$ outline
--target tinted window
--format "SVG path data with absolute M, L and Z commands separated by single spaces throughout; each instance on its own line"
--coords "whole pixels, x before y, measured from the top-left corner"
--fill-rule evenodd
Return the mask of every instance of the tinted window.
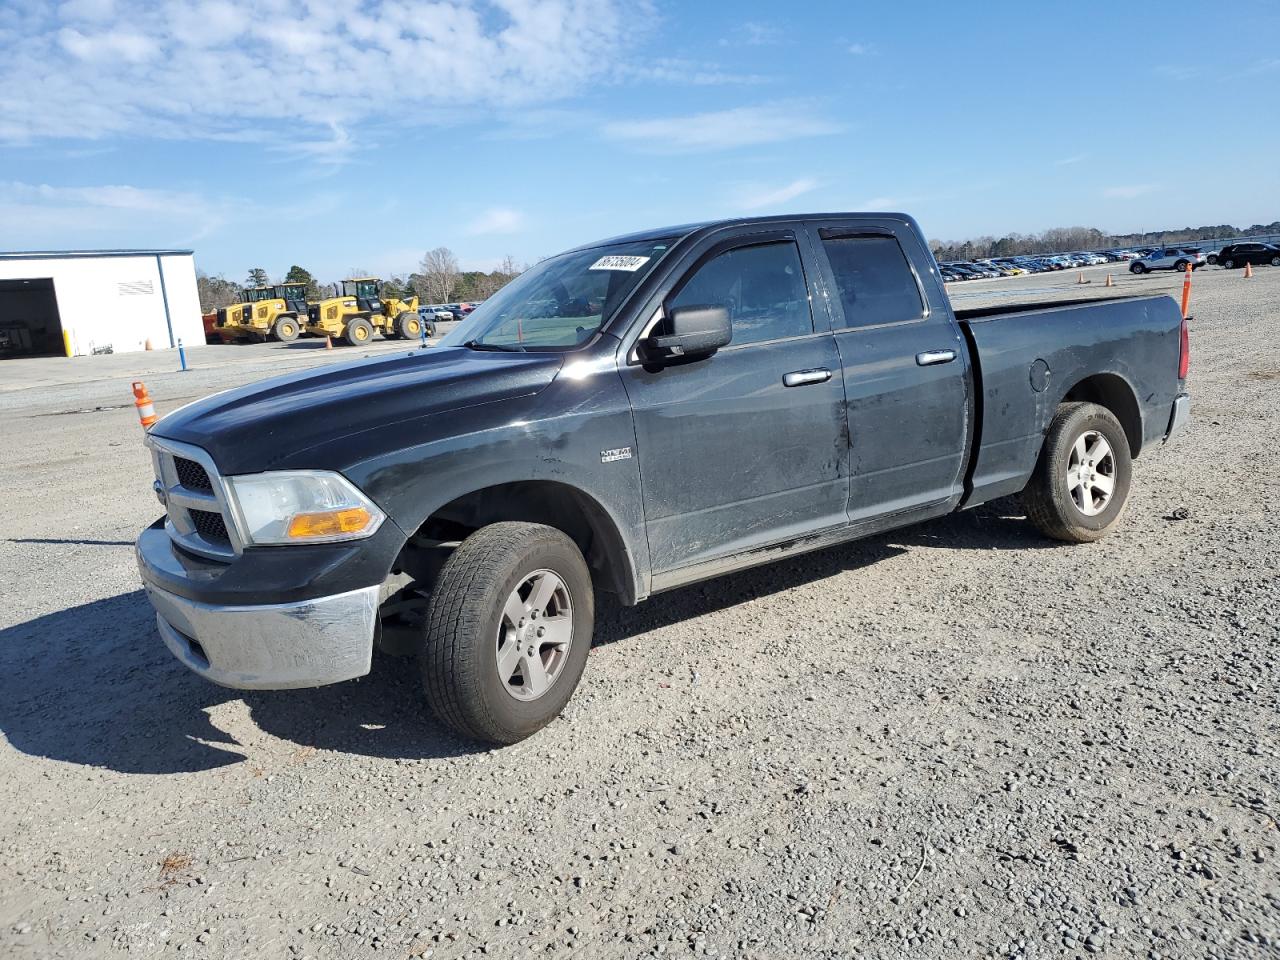
M 845 327 L 856 327 L 920 319 L 924 311 L 918 287 L 905 255 L 896 239 L 889 237 L 830 238 L 823 241 L 834 276 L 838 294 L 843 307 Z
M 733 345 L 809 334 L 812 330 L 807 287 L 797 247 L 792 240 L 729 250 L 704 263 L 669 302 L 669 308 L 700 305 L 723 306 L 728 310 L 733 326 Z

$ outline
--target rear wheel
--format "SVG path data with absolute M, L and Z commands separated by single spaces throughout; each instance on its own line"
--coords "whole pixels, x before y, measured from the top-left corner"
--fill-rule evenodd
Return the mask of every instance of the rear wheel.
M 349 321 L 343 333 L 343 338 L 349 345 L 356 346 L 365 345 L 372 340 L 374 331 L 370 322 L 362 317 L 358 317 Z
M 395 320 L 395 329 L 399 337 L 406 339 L 418 339 L 424 326 L 420 316 L 415 312 L 407 311 L 400 314 Z
M 1280 267 L 1280 256 L 1275 256 L 1269 261 L 1272 266 Z
M 1236 260 L 1228 258 L 1230 259 L 1225 260 L 1222 265 L 1227 269 L 1234 269 L 1236 266 Z
M 1142 263 L 1138 262 L 1131 263 L 1130 270 L 1132 274 L 1139 275 L 1145 273 L 1146 269 Z
M 1216 254 L 1212 254 L 1207 257 L 1207 263 L 1210 265 L 1216 265 L 1218 262 L 1218 258 Z
M 1094 541 L 1108 534 L 1118 522 L 1125 508 L 1131 483 L 1132 464 L 1127 438 L 1118 420 L 1108 409 L 1094 404 L 1076 402 L 1061 404 L 1051 423 L 1035 470 L 1023 496 L 1028 517 L 1045 535 L 1062 541 L 1080 543 Z
M 298 322 L 295 318 L 286 316 L 278 319 L 273 327 L 272 336 L 275 340 L 286 343 L 295 341 L 301 332 Z
M 520 522 L 502 522 L 481 528 L 460 543 L 441 570 L 427 606 L 420 662 L 427 701 L 439 719 L 467 738 L 502 744 L 514 743 L 533 734 L 559 715 L 579 683 L 593 637 L 594 599 L 590 574 L 578 547 L 562 531 L 543 525 Z

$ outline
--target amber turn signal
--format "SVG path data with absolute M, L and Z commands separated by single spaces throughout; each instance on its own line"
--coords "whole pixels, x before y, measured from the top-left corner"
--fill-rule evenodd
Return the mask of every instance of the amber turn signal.
M 291 539 L 309 539 L 359 533 L 367 527 L 373 519 L 371 514 L 364 506 L 331 511 L 297 514 L 290 520 L 286 535 Z

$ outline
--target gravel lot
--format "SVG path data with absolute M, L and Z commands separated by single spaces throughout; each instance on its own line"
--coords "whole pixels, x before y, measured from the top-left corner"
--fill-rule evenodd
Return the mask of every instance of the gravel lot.
M 169 355 L 6 362 L 0 485 L 7 499 L 0 557 L 0 893 L 0 956 L 387 957 L 668 956 L 773 957 L 1276 957 L 1280 950 L 1280 714 L 1277 691 L 1280 464 L 1280 269 L 1260 268 L 1252 280 L 1212 268 L 1197 273 L 1193 306 L 1193 431 L 1138 461 L 1128 518 L 1119 533 L 1095 545 L 1061 546 L 1039 539 L 1009 502 L 604 612 L 583 685 L 565 717 L 520 746 L 483 752 L 446 734 L 425 714 L 410 662 L 379 658 L 371 677 L 316 691 L 239 695 L 191 676 L 161 647 L 132 562 L 131 539 L 159 513 L 127 386 L 135 371 L 172 369 Z M 162 412 L 192 397 L 326 357 L 265 346 L 191 351 L 197 371 L 146 376 Z M 1103 267 L 1075 274 L 955 285 L 958 302 L 1105 293 Z M 1122 292 L 1178 292 L 1180 276 L 1131 277 L 1114 269 Z

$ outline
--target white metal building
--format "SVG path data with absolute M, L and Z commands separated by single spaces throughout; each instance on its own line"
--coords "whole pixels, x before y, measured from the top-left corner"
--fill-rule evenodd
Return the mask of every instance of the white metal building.
M 192 250 L 99 250 L 89 251 L 0 253 L 0 358 L 20 356 L 68 356 L 144 350 L 149 339 L 154 348 L 203 345 L 204 338 Z

